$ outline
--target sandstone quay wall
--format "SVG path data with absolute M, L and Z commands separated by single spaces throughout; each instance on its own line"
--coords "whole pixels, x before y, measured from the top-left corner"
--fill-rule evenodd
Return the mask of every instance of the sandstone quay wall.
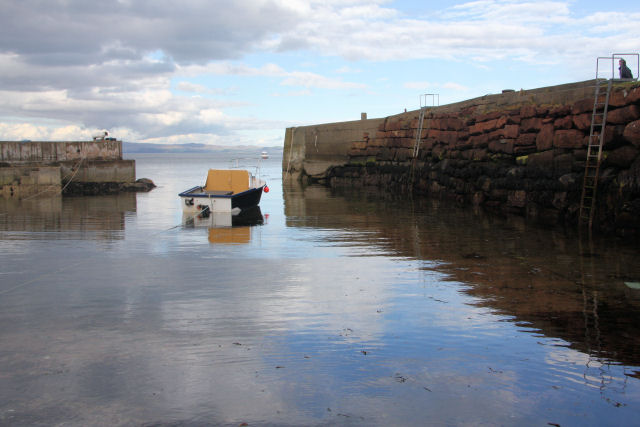
M 452 198 L 460 202 L 527 216 L 553 223 L 563 222 L 576 223 L 578 214 L 593 105 L 594 82 L 583 82 L 570 85 L 493 95 L 446 106 L 429 109 L 425 117 L 417 159 L 412 159 L 418 125 L 419 110 L 385 118 L 379 123 L 375 132 L 364 132 L 359 141 L 349 141 L 348 160 L 326 169 L 324 176 L 316 178 L 333 186 L 357 185 L 372 186 L 417 194 Z M 615 83 L 610 98 L 598 191 L 595 223 L 601 227 L 614 229 L 623 234 L 640 233 L 640 86 L 637 82 Z

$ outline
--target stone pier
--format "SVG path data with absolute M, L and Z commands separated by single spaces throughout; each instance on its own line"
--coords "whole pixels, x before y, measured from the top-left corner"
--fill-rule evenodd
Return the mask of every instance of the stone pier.
M 284 142 L 283 173 L 287 179 L 305 179 L 333 186 L 371 186 L 415 196 L 444 197 L 502 212 L 517 214 L 549 223 L 577 223 L 594 99 L 595 80 L 531 90 L 513 91 L 427 109 L 421 135 L 417 135 L 420 109 L 378 119 L 300 127 L 287 129 Z M 597 195 L 595 226 L 615 230 L 621 234 L 640 233 L 640 83 L 615 81 L 611 92 Z

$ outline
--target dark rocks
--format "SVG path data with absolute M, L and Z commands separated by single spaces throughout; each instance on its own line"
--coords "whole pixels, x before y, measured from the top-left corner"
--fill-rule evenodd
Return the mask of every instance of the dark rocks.
M 66 184 L 63 191 L 63 195 L 68 196 L 77 196 L 104 195 L 117 194 L 121 192 L 147 192 L 156 187 L 154 183 L 151 180 L 144 178 L 136 180 L 138 181 L 130 183 L 106 182 L 71 182 Z

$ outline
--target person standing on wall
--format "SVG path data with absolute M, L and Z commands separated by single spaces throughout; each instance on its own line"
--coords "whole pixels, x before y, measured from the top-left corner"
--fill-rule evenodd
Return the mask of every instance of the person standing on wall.
M 626 62 L 624 59 L 620 59 L 619 62 L 619 68 L 620 78 L 623 79 L 633 79 L 633 76 L 631 70 L 627 67 Z

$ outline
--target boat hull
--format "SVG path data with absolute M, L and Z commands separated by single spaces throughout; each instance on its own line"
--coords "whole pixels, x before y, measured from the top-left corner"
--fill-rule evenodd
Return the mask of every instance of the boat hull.
M 197 214 L 208 208 L 209 212 L 229 212 L 235 214 L 259 204 L 265 185 L 256 188 L 252 188 L 243 192 L 235 194 L 222 194 L 225 192 L 207 192 L 201 187 L 195 187 L 179 194 L 184 213 Z

